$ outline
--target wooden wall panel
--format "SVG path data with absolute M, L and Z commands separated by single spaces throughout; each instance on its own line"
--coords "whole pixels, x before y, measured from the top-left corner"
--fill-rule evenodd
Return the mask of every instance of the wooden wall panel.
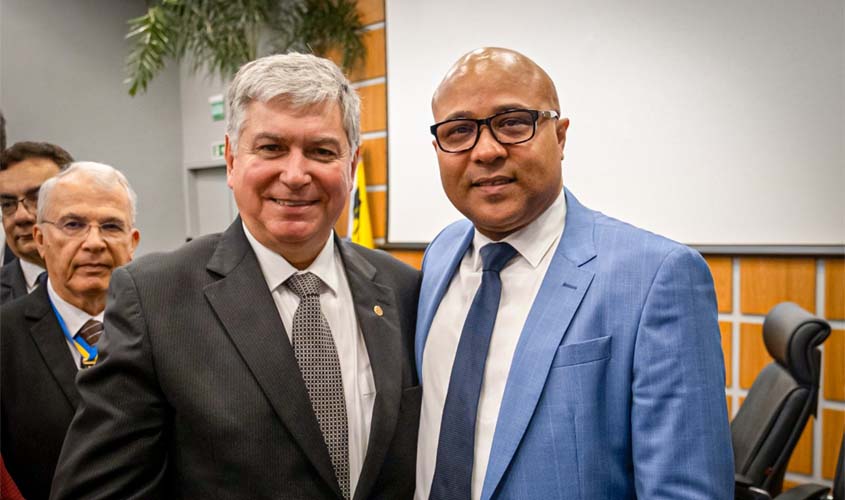
M 721 256 L 706 256 L 705 259 L 710 268 L 714 282 L 718 307 L 718 311 L 726 313 L 731 312 L 732 308 L 732 258 Z
M 364 140 L 361 146 L 361 161 L 363 161 L 365 168 L 366 181 L 368 186 L 383 185 L 387 184 L 387 151 L 386 138 Z
M 771 257 L 741 257 L 740 261 L 741 309 L 743 313 L 764 315 L 775 305 L 783 301 L 792 301 L 811 312 L 815 312 L 815 258 Z
M 357 0 L 357 9 L 360 22 L 365 26 L 385 20 L 385 11 L 384 0 Z
M 798 473 L 808 475 L 813 475 L 813 444 L 814 418 L 811 416 L 794 450 L 787 467 L 788 472 Z
M 384 238 L 386 234 L 386 215 L 387 211 L 386 206 L 386 196 L 388 194 L 384 191 L 375 192 L 367 193 L 371 222 L 372 226 L 373 238 Z
M 422 259 L 423 255 L 423 251 L 413 250 L 390 250 L 389 253 L 398 259 L 417 269 L 421 269 Z
M 823 369 L 824 399 L 831 400 L 845 401 L 845 330 L 832 330 L 830 337 L 824 342 Z
M 386 129 L 387 120 L 386 109 L 386 84 L 378 84 L 364 87 L 357 89 L 361 97 L 362 105 L 361 128 L 362 132 L 382 131 Z
M 386 69 L 385 30 L 382 28 L 373 30 L 366 31 L 361 34 L 362 41 L 365 49 L 365 56 L 364 61 L 348 72 L 348 78 L 353 82 L 386 76 Z M 335 55 L 332 59 L 338 62 Z
M 741 323 L 740 328 L 740 388 L 745 389 L 750 388 L 755 378 L 765 366 L 773 360 L 766 349 L 762 337 L 762 324 L 757 324 Z
M 732 384 L 732 324 L 729 322 L 719 322 L 720 333 L 726 373 L 725 383 L 726 387 L 730 387 Z
M 732 399 L 731 396 L 726 396 L 726 402 L 728 417 L 730 421 L 733 417 Z
M 828 319 L 840 320 L 845 319 L 845 259 L 827 259 L 825 262 L 825 317 Z
M 829 480 L 834 478 L 839 449 L 845 427 L 845 411 L 829 409 L 823 409 L 822 422 L 822 440 L 823 444 L 822 449 L 822 477 Z
M 339 218 L 336 222 L 334 228 L 335 231 L 340 238 L 344 238 L 348 236 L 348 215 L 349 203 L 350 197 L 348 196 L 345 206 Z

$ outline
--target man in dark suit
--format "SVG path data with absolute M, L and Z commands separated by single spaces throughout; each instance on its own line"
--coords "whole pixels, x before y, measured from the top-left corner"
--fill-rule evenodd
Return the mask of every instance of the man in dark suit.
M 334 63 L 310 55 L 292 54 L 266 57 L 247 64 L 237 74 L 228 92 L 226 154 L 228 180 L 241 214 L 224 233 L 197 238 L 173 253 L 144 257 L 116 273 L 110 291 L 101 361 L 77 380 L 83 403 L 68 432 L 54 484 L 55 499 L 104 498 L 281 499 L 408 498 L 412 495 L 417 424 L 421 394 L 412 362 L 412 335 L 419 282 L 418 272 L 381 252 L 366 249 L 334 238 L 332 229 L 350 192 L 359 146 L 359 98 Z
M 38 253 L 32 234 L 39 188 L 43 182 L 57 173 L 72 160 L 71 156 L 61 147 L 48 143 L 38 142 L 17 142 L 0 155 L 0 208 L 2 212 L 6 247 L 12 251 L 18 258 L 4 264 L 0 272 L 0 305 L 18 297 L 25 295 L 34 289 L 38 277 L 44 270 L 44 261 Z
M 67 428 L 80 399 L 74 381 L 78 370 L 93 363 L 97 356 L 97 333 L 101 328 L 108 284 L 113 269 L 129 261 L 140 237 L 134 226 L 134 195 L 122 174 L 108 166 L 90 163 L 77 163 L 42 185 L 38 218 L 34 231 L 35 243 L 47 266 L 47 274 L 33 293 L 0 307 L 0 424 L 2 455 L 6 467 L 25 498 L 32 500 L 48 498 L 52 478 Z

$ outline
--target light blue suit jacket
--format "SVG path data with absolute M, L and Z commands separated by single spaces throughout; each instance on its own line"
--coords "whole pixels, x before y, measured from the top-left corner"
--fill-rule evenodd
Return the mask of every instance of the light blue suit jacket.
M 519 338 L 505 390 L 481 498 L 536 499 L 733 499 L 733 459 L 724 388 L 724 367 L 713 284 L 706 262 L 692 249 L 585 208 L 566 190 L 567 213 L 564 233 Z M 416 362 L 421 375 L 424 348 L 434 314 L 474 236 L 470 221 L 461 221 L 448 226 L 428 247 L 423 261 L 423 278 L 417 323 Z

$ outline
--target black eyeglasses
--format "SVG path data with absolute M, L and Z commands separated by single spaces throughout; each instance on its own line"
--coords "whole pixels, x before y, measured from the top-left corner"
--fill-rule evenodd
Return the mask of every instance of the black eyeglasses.
M 437 144 L 442 151 L 449 153 L 461 153 L 472 149 L 478 142 L 482 125 L 487 125 L 492 135 L 500 144 L 507 145 L 524 143 L 532 139 L 536 132 L 538 118 L 558 119 L 560 115 L 557 111 L 551 110 L 542 111 L 523 109 L 516 109 L 498 113 L 482 119 L 456 118 L 437 123 L 430 127 L 431 133 L 435 136 Z
M 27 212 L 34 215 L 37 208 L 38 194 L 38 190 L 27 193 L 21 198 L 3 197 L 5 198 L 0 199 L 0 209 L 2 212 L 3 216 L 10 217 L 14 215 L 17 210 L 18 204 L 22 203 Z

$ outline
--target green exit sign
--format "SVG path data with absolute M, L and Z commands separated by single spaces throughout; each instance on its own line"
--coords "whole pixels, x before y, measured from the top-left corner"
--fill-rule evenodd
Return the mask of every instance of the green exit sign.
M 211 117 L 213 121 L 220 121 L 224 120 L 225 116 L 223 97 L 222 95 L 215 95 L 210 97 L 209 97 L 208 101 L 211 109 Z
M 212 153 L 211 155 L 212 159 L 223 159 L 225 155 L 225 142 L 216 142 L 212 144 Z

